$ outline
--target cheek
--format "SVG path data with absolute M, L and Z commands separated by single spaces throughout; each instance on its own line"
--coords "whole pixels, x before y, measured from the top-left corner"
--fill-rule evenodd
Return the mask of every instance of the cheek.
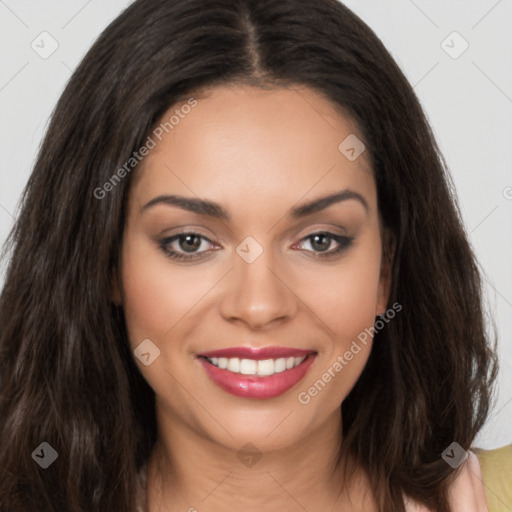
M 145 338 L 163 340 L 165 336 L 193 307 L 207 291 L 209 282 L 205 281 L 205 276 L 196 275 L 191 279 L 191 273 L 182 267 L 173 265 L 148 242 L 140 242 L 127 238 L 123 250 L 123 260 L 121 276 L 123 285 L 125 317 L 131 342 L 135 344 Z
M 123 287 L 125 317 L 132 346 L 149 337 L 161 346 L 176 326 L 182 327 L 181 321 L 188 315 L 194 312 L 199 303 L 203 304 L 209 292 L 223 274 L 201 265 L 188 267 L 177 265 L 169 260 L 148 241 L 138 239 L 133 236 L 126 238 L 123 250 L 123 262 L 121 272 Z
M 131 342 L 135 344 L 145 338 L 154 339 L 163 327 L 162 310 L 167 307 L 172 294 L 163 294 L 166 284 L 159 271 L 159 263 L 153 258 L 148 260 L 147 255 L 141 246 L 126 242 L 123 253 L 123 262 L 121 276 L 123 285 L 125 317 Z
M 338 264 L 332 266 L 330 271 L 323 265 L 309 266 L 307 281 L 299 275 L 295 276 L 298 294 L 322 322 L 325 331 L 340 350 L 366 328 L 373 325 L 375 320 L 375 312 L 378 298 L 380 267 L 380 240 L 377 234 L 369 233 L 364 238 L 360 238 L 356 245 L 348 252 Z
M 343 259 L 343 263 L 333 268 L 332 272 L 318 271 L 309 285 L 310 292 L 308 305 L 322 321 L 328 341 L 323 344 L 317 368 L 302 388 L 298 398 L 301 404 L 315 403 L 314 408 L 318 408 L 317 414 L 321 417 L 323 408 L 335 410 L 348 394 L 357 381 L 369 357 L 372 346 L 372 330 L 375 320 L 375 310 L 377 302 L 380 270 L 380 238 L 373 235 L 361 241 L 358 246 Z M 306 293 L 305 287 L 301 293 Z

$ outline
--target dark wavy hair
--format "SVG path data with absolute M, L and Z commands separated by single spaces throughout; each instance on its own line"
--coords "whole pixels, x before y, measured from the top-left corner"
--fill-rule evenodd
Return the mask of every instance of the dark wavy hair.
M 380 511 L 404 511 L 402 492 L 439 512 L 448 512 L 447 487 L 456 474 L 440 455 L 454 441 L 469 450 L 489 411 L 497 365 L 483 306 L 481 271 L 469 244 L 446 166 L 414 91 L 375 33 L 337 0 L 137 0 L 107 27 L 78 66 L 58 102 L 24 193 L 17 220 L 5 247 L 10 260 L 0 301 L 0 509 L 4 512 L 124 512 L 133 510 L 137 472 L 148 458 L 157 437 L 154 394 L 136 366 L 129 348 L 122 308 L 111 303 L 111 285 L 117 273 L 129 187 L 136 168 L 100 200 L 95 192 L 139 149 L 166 109 L 198 91 L 225 84 L 280 87 L 307 86 L 322 94 L 358 124 L 372 162 L 381 221 L 396 242 L 389 304 L 399 302 L 404 310 L 376 336 L 370 358 L 353 390 L 342 404 L 343 440 L 339 461 L 352 457 L 367 471 Z M 30 455 L 45 440 L 59 453 L 58 461 L 43 471 Z

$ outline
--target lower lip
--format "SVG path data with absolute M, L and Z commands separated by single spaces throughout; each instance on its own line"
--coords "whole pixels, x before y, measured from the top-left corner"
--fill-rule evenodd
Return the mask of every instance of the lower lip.
M 266 399 L 275 397 L 283 394 L 303 379 L 314 361 L 316 354 L 309 354 L 301 364 L 291 369 L 268 376 L 245 375 L 218 368 L 207 361 L 205 358 L 201 357 L 199 359 L 205 371 L 210 379 L 221 388 L 227 392 L 236 396 L 245 398 Z

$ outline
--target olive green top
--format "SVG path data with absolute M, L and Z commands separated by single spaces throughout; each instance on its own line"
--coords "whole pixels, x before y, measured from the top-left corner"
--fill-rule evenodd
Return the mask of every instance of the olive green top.
M 488 507 L 489 512 L 512 512 L 512 444 L 498 449 L 484 451 L 475 449 L 473 450 L 479 458 L 483 479 Z

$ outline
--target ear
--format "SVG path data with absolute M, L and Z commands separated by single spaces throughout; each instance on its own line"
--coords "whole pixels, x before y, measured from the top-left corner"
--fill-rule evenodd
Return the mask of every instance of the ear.
M 383 247 L 381 260 L 381 264 L 376 306 L 375 317 L 385 313 L 389 300 L 392 281 L 392 269 L 396 246 L 396 241 L 391 232 L 386 229 L 383 238 Z

